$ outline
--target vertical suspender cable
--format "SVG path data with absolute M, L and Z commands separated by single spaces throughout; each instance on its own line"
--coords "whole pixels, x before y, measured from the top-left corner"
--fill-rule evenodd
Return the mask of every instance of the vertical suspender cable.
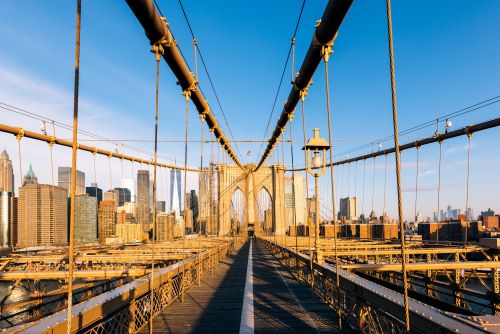
M 53 141 L 49 142 L 50 157 L 51 165 L 51 182 L 52 180 L 51 187 L 51 194 L 52 198 L 54 197 L 54 193 L 55 181 L 54 173 L 53 154 L 53 149 L 54 141 Z M 57 215 L 54 215 L 53 217 L 54 221 L 54 225 L 56 225 L 58 224 L 57 219 Z
M 309 191 L 308 174 L 306 170 L 305 172 L 306 194 L 306 223 L 307 227 L 308 247 L 308 251 L 310 258 L 310 269 L 312 270 L 313 257 L 311 253 L 311 234 L 309 221 L 310 213 L 310 207 L 309 202 L 310 200 L 309 195 Z M 306 139 L 305 113 L 304 108 L 305 97 L 307 94 L 307 90 L 303 90 L 300 92 L 301 100 L 301 107 L 303 138 L 303 145 L 305 146 L 307 142 Z M 304 149 L 304 163 L 307 167 L 307 153 Z
M 96 213 L 98 213 L 99 203 L 97 190 L 96 171 L 96 155 L 97 153 L 95 151 L 91 154 L 93 154 L 93 170 L 94 178 L 93 176 L 94 184 L 94 189 L 96 204 Z
M 203 160 L 204 156 L 203 152 L 204 148 L 204 119 L 205 117 L 203 113 L 201 116 L 200 114 L 201 126 L 201 137 L 200 158 L 200 170 L 203 170 Z M 200 205 L 202 201 L 206 201 L 205 197 L 203 200 L 200 195 L 199 198 L 198 203 L 198 216 L 197 229 L 197 233 L 201 233 L 200 219 L 199 218 L 201 214 L 200 209 L 200 207 L 205 207 L 205 205 Z M 199 195 L 201 194 L 202 182 L 202 178 L 201 180 L 202 173 L 198 173 L 199 188 L 198 189 Z M 200 253 L 201 251 L 201 245 L 200 247 Z
M 350 177 L 351 171 L 350 164 L 351 163 L 347 164 L 348 172 L 348 179 L 347 177 L 348 189 L 347 187 L 348 191 L 348 196 L 346 197 L 350 197 Z
M 396 170 L 397 189 L 398 201 L 398 215 L 401 237 L 401 252 L 402 260 L 403 282 L 404 297 L 405 317 L 406 331 L 410 332 L 410 324 L 408 300 L 408 287 L 406 267 L 406 255 L 405 232 L 403 218 L 402 191 L 401 191 L 400 162 L 400 154 L 398 132 L 397 105 L 396 104 L 396 89 L 394 63 L 393 41 L 392 32 L 392 25 L 391 4 L 390 0 L 386 0 L 387 17 L 389 50 L 391 85 L 392 107 L 394 138 Z
M 364 216 L 365 217 L 364 207 L 365 203 L 365 193 L 366 169 L 366 159 L 364 159 L 363 162 L 363 188 L 362 205 L 362 213 Z
M 440 210 L 440 202 L 441 182 L 441 170 L 442 154 L 442 150 L 443 142 L 439 140 L 439 147 L 440 151 L 439 152 L 438 173 L 438 184 L 437 205 L 437 209 L 436 216 L 437 220 L 436 237 L 436 242 L 439 243 L 439 224 L 441 219 Z
M 332 211 L 333 216 L 334 232 L 334 249 L 335 265 L 336 281 L 337 303 L 337 309 L 339 325 L 339 328 L 342 328 L 341 309 L 340 283 L 338 270 L 339 266 L 338 259 L 337 230 L 337 223 L 335 217 L 335 202 L 334 198 L 335 194 L 334 187 L 333 151 L 332 146 L 331 112 L 330 100 L 329 81 L 329 75 L 328 64 L 329 56 L 332 52 L 331 47 L 333 46 L 333 42 L 324 46 L 323 47 L 322 54 L 325 66 L 325 79 L 326 101 L 328 125 L 328 129 L 329 145 L 330 147 L 329 152 L 331 183 Z M 335 35 L 334 41 L 336 37 Z
M 283 196 L 283 215 L 282 219 L 283 219 L 282 226 L 282 230 L 284 241 L 284 245 L 286 249 L 287 246 L 286 227 L 287 222 L 286 217 L 286 211 L 284 203 L 285 195 L 284 190 L 285 192 L 285 179 L 283 174 L 283 176 L 282 194 Z M 282 157 L 283 173 L 284 174 L 285 165 L 284 156 L 284 146 L 283 131 L 281 135 Z
M 384 190 L 383 205 L 383 209 L 382 213 L 383 219 L 383 223 L 385 223 L 386 201 L 386 197 L 387 179 L 387 168 L 388 156 L 389 155 L 385 154 L 385 158 L 384 177 Z
M 469 190 L 470 181 L 469 183 L 470 177 L 470 161 L 471 147 L 471 143 L 472 133 L 468 132 L 470 133 L 467 133 L 468 141 L 468 150 L 467 169 L 466 190 L 465 214 L 465 224 L 466 222 L 465 231 L 465 239 L 464 241 L 467 245 L 468 239 L 469 220 L 468 213 Z
M 356 200 L 356 209 L 357 207 L 358 201 L 357 188 L 357 184 L 358 168 L 358 161 L 356 161 L 355 170 L 355 188 L 354 193 Z
M 68 266 L 68 285 L 67 308 L 67 334 L 71 333 L 72 323 L 73 276 L 74 264 L 74 236 L 75 214 L 76 173 L 77 161 L 78 108 L 79 86 L 80 47 L 81 0 L 77 0 L 75 51 L 75 66 L 74 71 L 75 75 L 74 80 L 74 108 L 73 113 L 72 156 L 71 185 L 71 190 L 70 194 L 71 198 L 70 207 L 69 243 Z
M 374 201 L 375 183 L 375 163 L 376 157 L 373 157 L 373 167 L 372 184 L 372 189 L 371 206 L 371 210 L 370 215 L 371 217 L 371 213 L 374 212 Z
M 416 146 L 417 153 L 416 162 L 416 169 L 415 188 L 415 194 L 414 213 L 414 220 L 416 224 L 417 222 L 417 213 L 418 193 L 418 189 L 419 169 L 419 157 L 420 147 L 418 146 Z
M 296 271 L 298 274 L 298 242 L 297 227 L 296 204 L 296 200 L 295 177 L 294 164 L 293 145 L 292 122 L 293 115 L 290 115 L 290 122 L 289 120 L 290 128 L 290 151 L 291 155 L 292 177 L 292 195 L 293 211 L 293 215 L 295 234 L 295 259 Z M 299 278 L 297 274 L 298 279 L 300 279 L 300 276 Z
M 153 219 L 151 253 L 151 269 L 150 292 L 150 307 L 149 330 L 151 334 L 153 333 L 154 303 L 154 285 L 155 247 L 157 228 L 157 162 L 158 134 L 159 112 L 159 82 L 160 60 L 161 54 L 164 52 L 161 43 L 156 43 L 151 50 L 155 55 L 155 114 L 154 147 L 154 154 L 153 158 L 154 162 L 153 175 Z
M 188 140 L 188 127 L 189 113 L 188 115 L 189 109 L 189 102 L 192 88 L 188 88 L 182 93 L 185 97 L 185 139 L 184 162 L 184 168 L 187 169 L 187 162 Z M 183 215 L 184 222 L 183 245 L 183 257 L 185 260 L 186 256 L 185 250 L 186 234 L 187 212 L 186 192 L 187 186 L 187 172 L 188 171 L 184 170 L 184 184 L 183 188 L 184 194 L 184 201 L 183 206 L 184 210 Z M 185 265 L 183 265 L 183 282 L 184 280 L 184 273 Z M 182 292 L 182 301 L 184 295 Z
M 110 189 L 111 191 L 113 188 L 112 178 L 111 163 L 111 155 L 109 155 L 108 158 L 108 163 L 109 173 Z

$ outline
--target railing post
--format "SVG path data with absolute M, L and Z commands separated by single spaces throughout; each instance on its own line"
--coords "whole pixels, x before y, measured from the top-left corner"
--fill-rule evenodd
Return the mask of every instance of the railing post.
M 492 295 L 491 302 L 492 314 L 497 316 L 500 315 L 500 275 L 498 271 L 498 269 L 494 268 L 491 269 L 492 277 Z M 498 261 L 498 255 L 494 255 L 493 257 L 493 261 Z
M 455 305 L 460 307 L 461 303 L 460 284 L 460 278 L 461 270 L 459 269 L 455 269 L 453 274 L 454 282 L 453 287 L 454 301 Z M 455 263 L 460 261 L 460 256 L 458 252 L 454 254 L 454 259 Z
M 426 270 L 426 280 L 425 285 L 426 283 L 426 288 L 427 296 L 429 297 L 433 297 L 434 293 L 433 292 L 432 275 L 432 271 L 430 270 Z M 426 255 L 426 262 L 429 263 L 431 262 L 432 258 L 432 254 L 428 253 Z

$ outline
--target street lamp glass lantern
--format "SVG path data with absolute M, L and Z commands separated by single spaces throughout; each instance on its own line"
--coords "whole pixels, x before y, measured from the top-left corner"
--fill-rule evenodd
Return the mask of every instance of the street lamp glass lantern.
M 309 168 L 319 169 L 318 168 L 325 169 L 325 155 L 326 151 L 330 149 L 330 145 L 328 143 L 325 139 L 319 137 L 319 129 L 315 128 L 313 131 L 314 135 L 313 138 L 309 139 L 306 144 L 302 149 L 307 151 L 307 153 L 308 167 L 309 172 L 312 173 L 312 170 L 309 170 Z M 311 152 L 313 152 L 313 157 L 311 158 Z M 311 161 L 308 160 L 311 159 Z
M 322 167 L 323 161 L 323 160 L 318 150 L 316 150 L 312 159 L 312 165 L 314 168 L 318 168 Z

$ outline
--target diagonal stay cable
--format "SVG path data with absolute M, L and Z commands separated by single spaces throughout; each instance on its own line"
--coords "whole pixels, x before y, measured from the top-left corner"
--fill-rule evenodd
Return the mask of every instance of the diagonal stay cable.
M 197 44 L 196 48 L 201 60 L 202 65 L 207 76 L 208 80 L 217 102 L 218 107 L 221 111 L 223 118 L 229 134 L 234 142 L 234 136 L 231 128 L 228 123 L 227 117 L 216 89 L 209 71 L 208 70 L 207 66 L 200 48 L 198 44 Z M 196 40 L 195 35 L 184 7 L 181 0 L 178 0 L 179 4 L 186 22 L 187 24 L 193 40 Z M 239 155 L 241 156 L 241 152 L 239 150 L 237 143 L 234 144 L 234 145 Z
M 303 12 L 305 6 L 306 0 L 303 0 L 297 21 L 295 27 L 292 39 L 288 52 L 285 63 L 283 67 L 282 72 L 276 93 L 274 99 L 272 108 L 267 122 L 266 129 L 265 133 L 263 137 L 264 141 L 269 132 L 269 128 L 271 121 L 273 115 L 275 110 L 279 94 L 280 93 L 283 81 L 291 54 L 293 45 L 293 41 L 295 40 L 296 34 L 298 30 Z M 263 145 L 263 141 L 259 147 L 259 151 L 257 157 L 261 156 Z

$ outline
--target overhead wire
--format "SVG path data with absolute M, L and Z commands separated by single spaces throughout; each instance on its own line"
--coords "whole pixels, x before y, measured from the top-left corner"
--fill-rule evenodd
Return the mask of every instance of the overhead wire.
M 226 114 L 223 108 L 218 94 L 209 71 L 208 70 L 206 63 L 196 38 L 190 22 L 184 7 L 181 0 L 178 0 L 179 4 L 183 14 L 185 20 L 187 24 L 193 40 L 196 44 L 196 48 L 206 75 L 207 75 L 208 80 L 211 87 L 217 103 L 222 115 L 230 136 L 234 141 L 234 136 L 231 128 L 227 120 Z M 242 156 L 237 144 L 235 142 L 235 148 L 239 155 Z M 198 80 L 197 67 L 197 62 L 196 65 L 196 74 Z
M 0 101 L 0 109 L 2 109 L 37 120 L 44 122 L 48 122 L 52 123 L 54 131 L 54 138 L 55 136 L 55 130 L 56 126 L 65 130 L 72 131 L 72 126 L 52 119 L 36 113 L 15 106 L 4 102 Z M 123 142 L 132 141 L 140 142 L 141 141 L 151 141 L 149 140 L 122 140 L 110 139 L 85 130 L 80 129 L 79 127 L 78 132 L 79 134 L 84 135 L 93 139 L 79 139 L 80 142 L 85 141 L 100 141 L 115 145 L 119 145 L 132 151 L 143 153 L 150 156 L 150 152 L 149 152 L 137 147 L 123 144 Z M 169 157 L 158 155 L 166 160 L 173 161 L 173 159 Z
M 277 90 L 275 94 L 273 104 L 269 116 L 266 127 L 265 133 L 263 137 L 265 139 L 268 135 L 272 117 L 274 113 L 281 88 L 286 71 L 292 52 L 292 50 L 295 44 L 295 40 L 302 16 L 306 1 L 307 0 L 303 0 L 297 21 L 295 27 L 291 42 L 287 55 L 286 60 L 281 73 L 280 79 Z M 263 144 L 261 144 L 257 156 L 258 158 L 262 152 Z M 294 73 L 292 73 L 292 82 L 294 79 Z
M 432 126 L 436 124 L 436 120 L 441 123 L 447 119 L 452 119 L 489 106 L 500 102 L 500 95 L 499 95 L 481 101 L 472 105 L 465 107 L 453 112 L 440 116 L 436 119 L 431 120 L 414 126 L 399 132 L 399 136 L 406 135 L 410 134 L 428 127 Z M 371 147 L 372 144 L 377 144 L 385 142 L 392 139 L 394 136 L 387 136 L 366 144 L 338 153 L 334 156 L 341 156 L 367 148 Z

